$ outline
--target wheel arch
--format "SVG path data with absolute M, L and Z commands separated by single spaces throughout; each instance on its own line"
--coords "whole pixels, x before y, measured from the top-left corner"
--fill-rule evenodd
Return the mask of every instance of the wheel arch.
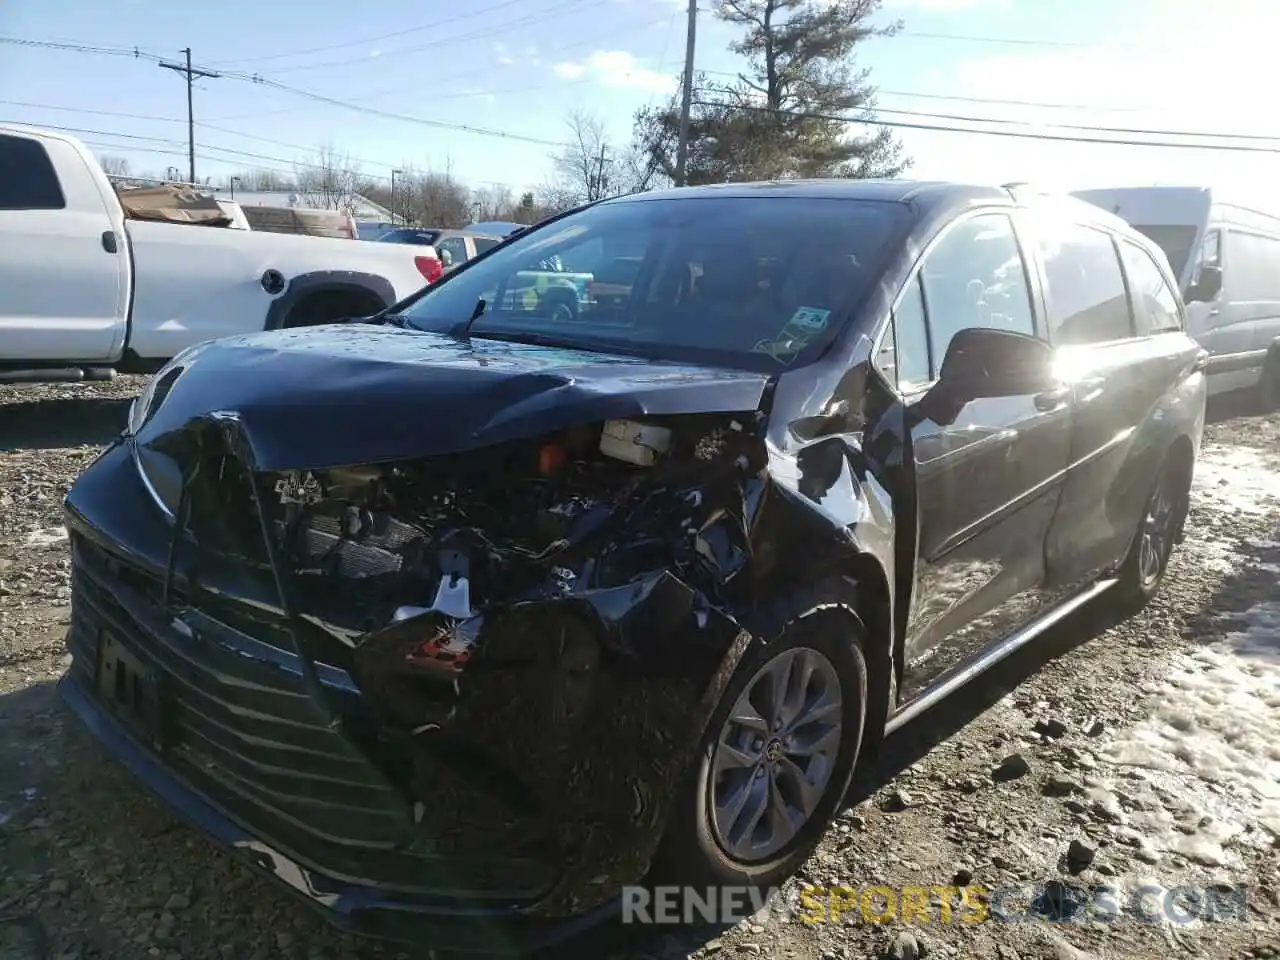
M 299 275 L 290 280 L 285 290 L 268 308 L 264 330 L 277 330 L 285 327 L 291 314 L 302 305 L 314 298 L 335 294 L 364 297 L 368 297 L 370 302 L 376 301 L 383 309 L 396 301 L 395 290 L 390 281 L 379 275 L 356 271 L 315 271 Z

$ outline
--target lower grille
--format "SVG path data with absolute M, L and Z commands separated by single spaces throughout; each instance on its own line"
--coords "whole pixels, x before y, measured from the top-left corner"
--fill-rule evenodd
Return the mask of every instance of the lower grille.
M 247 830 L 318 871 L 348 883 L 374 882 L 380 887 L 426 898 L 523 904 L 537 899 L 552 883 L 546 863 L 517 857 L 464 855 L 454 848 L 449 835 L 434 836 L 408 799 L 387 780 L 349 737 L 329 724 L 296 675 L 269 660 L 246 657 L 233 639 L 244 635 L 194 610 L 180 622 L 167 617 L 157 601 L 159 582 L 139 590 L 146 575 L 120 563 L 79 535 L 73 539 L 72 622 L 68 640 L 73 656 L 73 669 L 96 690 L 104 638 L 136 660 L 161 689 L 162 741 L 156 750 L 169 768 Z M 199 635 L 181 624 L 196 623 Z

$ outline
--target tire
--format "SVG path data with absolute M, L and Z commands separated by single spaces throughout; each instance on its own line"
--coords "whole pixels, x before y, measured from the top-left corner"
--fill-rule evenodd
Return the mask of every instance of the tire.
M 772 888 L 782 883 L 802 865 L 836 814 L 851 781 L 865 727 L 868 677 L 861 632 L 851 633 L 845 621 L 822 615 L 794 622 L 779 640 L 744 658 L 713 715 L 677 801 L 650 878 L 651 883 L 685 885 L 700 889 L 710 886 Z M 789 664 L 793 666 L 813 665 L 811 693 L 819 705 L 837 690 L 841 701 L 821 718 L 840 723 L 832 751 L 820 766 L 815 758 L 804 762 L 812 779 L 822 783 L 808 812 L 789 838 L 774 846 L 761 842 L 753 855 L 745 855 L 741 830 L 737 848 L 726 817 L 716 818 L 713 799 L 739 784 L 752 784 L 744 813 L 749 814 L 764 785 L 778 783 L 780 795 L 798 800 L 793 771 L 778 756 L 791 759 L 779 738 L 762 735 L 746 741 L 748 729 L 728 722 L 743 698 L 755 690 L 759 719 L 768 719 L 771 711 L 758 695 L 766 691 L 771 672 Z M 751 746 L 744 754 L 760 758 L 758 768 L 732 764 L 724 775 L 716 776 L 723 759 L 736 755 L 720 742 L 738 737 Z M 792 727 L 803 740 L 822 741 L 820 719 Z M 752 775 L 754 769 L 766 770 L 765 774 Z
M 549 291 L 545 294 L 544 298 L 549 315 L 552 321 L 556 323 L 572 323 L 578 319 L 578 306 L 576 294 L 562 289 Z
M 1280 411 L 1280 341 L 1276 341 L 1271 344 L 1258 387 L 1258 392 L 1262 413 L 1271 413 Z
M 1143 511 L 1129 551 L 1120 569 L 1116 589 L 1119 600 L 1124 607 L 1135 612 L 1148 604 L 1156 595 L 1166 572 L 1173 548 L 1180 538 L 1189 505 L 1190 471 L 1182 467 L 1176 458 L 1167 454 L 1144 504 Z

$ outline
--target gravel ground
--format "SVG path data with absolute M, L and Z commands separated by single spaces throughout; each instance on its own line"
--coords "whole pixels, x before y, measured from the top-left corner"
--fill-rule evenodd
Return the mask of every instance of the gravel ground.
M 882 957 L 1080 958 L 1280 957 L 1280 556 L 1280 416 L 1262 417 L 1237 402 L 1214 409 L 1189 527 L 1158 601 L 1126 621 L 1099 602 L 892 738 L 853 801 L 785 897 L 747 923 L 722 931 L 607 930 L 555 956 L 611 957 L 774 956 L 810 960 Z M 107 385 L 0 389 L 0 958 L 71 957 L 147 958 L 391 957 L 395 951 L 342 936 L 217 851 L 145 795 L 61 710 L 52 687 L 68 662 L 61 640 L 68 618 L 68 563 L 60 516 L 61 498 L 74 478 L 118 429 L 141 380 L 123 377 Z M 808 923 L 787 909 L 803 883 L 826 887 L 981 885 L 989 922 L 942 922 L 936 902 L 924 918 L 877 923 L 857 908 L 833 922 Z M 1093 911 L 1071 909 L 1071 890 L 1098 883 L 1129 891 L 1137 886 L 1247 888 L 1245 916 L 1214 922 L 1141 922 L 1128 912 L 1107 924 Z M 999 922 L 1020 919 L 1037 889 L 1037 922 Z

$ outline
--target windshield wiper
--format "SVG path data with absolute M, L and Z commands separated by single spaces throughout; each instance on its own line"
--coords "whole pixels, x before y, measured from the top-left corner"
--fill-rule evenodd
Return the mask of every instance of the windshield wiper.
M 485 311 L 488 302 L 483 298 L 479 298 L 470 316 L 462 328 L 459 335 L 462 340 L 469 341 L 469 331 L 475 322 Z

